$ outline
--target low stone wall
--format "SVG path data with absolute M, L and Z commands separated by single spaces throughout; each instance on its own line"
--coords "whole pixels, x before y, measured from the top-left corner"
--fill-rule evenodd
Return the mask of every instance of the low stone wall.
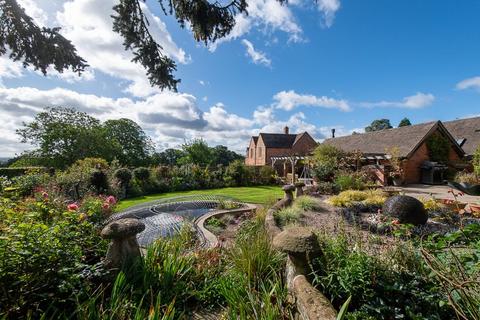
M 214 247 L 218 245 L 218 241 L 217 237 L 204 226 L 205 222 L 209 219 L 213 217 L 217 217 L 218 218 L 226 214 L 240 215 L 247 212 L 251 212 L 257 210 L 257 206 L 253 204 L 246 204 L 242 208 L 226 210 L 217 210 L 211 213 L 202 216 L 197 219 L 194 223 L 198 230 L 201 235 L 202 247 Z
M 285 198 L 279 201 L 267 211 L 265 222 L 267 232 L 272 239 L 274 247 L 287 253 L 287 260 L 285 273 L 286 277 L 287 288 L 289 292 L 294 298 L 299 319 L 306 320 L 335 320 L 337 316 L 337 312 L 327 298 L 318 290 L 312 285 L 308 278 L 311 271 L 309 262 L 311 258 L 322 254 L 318 244 L 316 236 L 311 229 L 302 227 L 294 227 L 284 231 L 275 223 L 274 215 L 277 211 L 289 206 L 293 203 L 293 186 L 286 186 L 282 189 L 285 191 Z M 297 189 L 304 187 L 297 185 Z

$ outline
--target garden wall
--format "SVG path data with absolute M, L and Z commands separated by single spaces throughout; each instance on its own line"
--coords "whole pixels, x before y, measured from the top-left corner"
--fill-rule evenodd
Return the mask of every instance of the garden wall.
M 337 316 L 337 312 L 327 298 L 308 281 L 308 260 L 312 256 L 305 249 L 315 245 L 307 242 L 316 241 L 316 237 L 311 230 L 307 228 L 297 227 L 293 230 L 288 231 L 283 231 L 275 222 L 274 214 L 278 211 L 289 206 L 293 203 L 293 191 L 291 187 L 284 186 L 285 197 L 273 205 L 267 212 L 265 222 L 265 226 L 268 234 L 271 238 L 275 247 L 287 253 L 286 271 L 285 269 L 287 288 L 294 299 L 299 319 L 306 320 L 335 320 Z

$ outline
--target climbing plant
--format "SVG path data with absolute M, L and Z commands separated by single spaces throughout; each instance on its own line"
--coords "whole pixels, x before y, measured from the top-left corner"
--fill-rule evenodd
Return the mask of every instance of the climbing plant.
M 431 161 L 442 162 L 448 162 L 449 154 L 449 143 L 448 139 L 443 136 L 439 134 L 433 134 L 426 142 L 429 154 Z

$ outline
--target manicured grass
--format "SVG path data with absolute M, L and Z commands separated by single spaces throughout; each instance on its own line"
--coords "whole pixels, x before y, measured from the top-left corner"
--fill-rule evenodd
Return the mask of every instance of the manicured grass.
M 120 211 L 132 206 L 146 202 L 159 199 L 181 196 L 206 194 L 209 195 L 219 195 L 231 197 L 239 200 L 245 202 L 259 204 L 266 204 L 284 196 L 280 186 L 256 186 L 254 187 L 233 187 L 216 189 L 198 190 L 174 192 L 155 194 L 122 200 L 117 206 L 116 211 Z

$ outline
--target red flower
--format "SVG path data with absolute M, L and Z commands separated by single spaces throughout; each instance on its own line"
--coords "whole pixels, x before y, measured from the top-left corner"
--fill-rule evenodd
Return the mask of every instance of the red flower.
M 79 209 L 79 207 L 76 203 L 72 203 L 68 205 L 67 208 L 70 211 L 75 211 Z
M 104 202 L 102 205 L 102 207 L 104 210 L 108 210 L 110 206 L 108 202 Z
M 106 200 L 108 204 L 115 204 L 117 202 L 114 196 L 111 195 L 107 197 Z

